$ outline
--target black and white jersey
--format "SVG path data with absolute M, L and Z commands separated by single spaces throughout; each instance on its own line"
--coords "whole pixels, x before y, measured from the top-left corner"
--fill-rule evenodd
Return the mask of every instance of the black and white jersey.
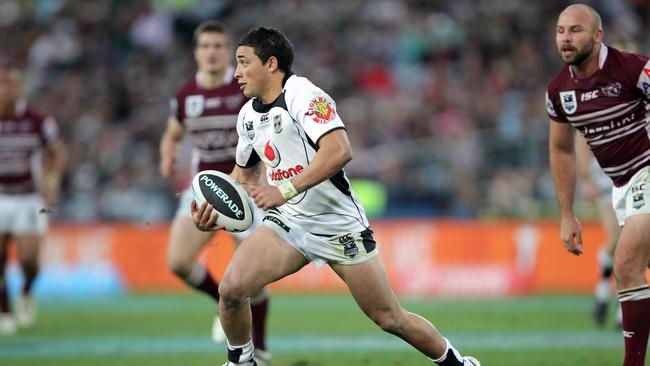
M 242 108 L 238 116 L 237 128 L 239 137 L 236 156 L 236 162 L 240 167 L 247 168 L 251 167 L 261 160 L 266 166 L 268 184 L 277 185 L 283 180 L 293 178 L 306 169 L 317 152 L 320 139 L 332 131 L 346 128 L 337 112 L 335 103 L 327 94 L 304 77 L 293 75 L 287 78 L 281 95 L 271 104 L 264 105 L 256 98 L 251 99 Z M 317 235 L 333 235 L 343 232 L 361 232 L 369 226 L 364 210 L 351 188 L 345 173 L 343 169 L 330 178 L 291 199 L 285 204 L 275 209 L 288 216 L 307 231 Z

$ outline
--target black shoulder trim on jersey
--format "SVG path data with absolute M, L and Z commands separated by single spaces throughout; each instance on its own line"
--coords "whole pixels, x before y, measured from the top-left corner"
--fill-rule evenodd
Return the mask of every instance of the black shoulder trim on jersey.
M 239 167 L 244 168 L 246 169 L 251 168 L 258 164 L 261 160 L 257 152 L 253 151 L 246 164 L 243 166 L 239 164 L 237 164 Z
M 288 111 L 285 99 L 285 92 L 283 91 L 274 101 L 268 104 L 264 104 L 260 102 L 258 98 L 253 99 L 252 106 L 255 111 L 259 113 L 266 113 L 270 111 L 274 107 L 279 107 L 284 109 Z
M 337 130 L 342 129 L 347 131 L 345 127 L 343 126 L 338 126 L 327 131 L 320 136 L 316 142 L 316 146 L 319 146 L 319 143 L 321 139 L 332 132 L 336 131 Z M 317 151 L 317 148 L 316 149 Z
M 284 88 L 287 81 L 290 77 L 294 75 L 295 74 L 291 71 L 288 71 L 283 78 L 282 83 L 282 87 Z

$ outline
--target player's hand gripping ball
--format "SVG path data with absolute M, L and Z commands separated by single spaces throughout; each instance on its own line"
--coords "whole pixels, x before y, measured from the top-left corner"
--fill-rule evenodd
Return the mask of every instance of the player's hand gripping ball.
M 206 170 L 198 173 L 194 176 L 192 183 L 192 192 L 196 203 L 200 206 L 203 201 L 207 201 L 217 211 L 219 215 L 216 222 L 216 226 L 223 226 L 225 231 L 236 232 L 241 232 L 246 230 L 252 225 L 254 212 L 252 201 L 245 191 L 242 185 L 233 179 L 230 175 L 214 170 Z

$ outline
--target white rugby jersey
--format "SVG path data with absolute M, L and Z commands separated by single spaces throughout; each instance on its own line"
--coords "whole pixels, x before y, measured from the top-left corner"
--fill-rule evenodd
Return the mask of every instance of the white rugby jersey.
M 304 77 L 292 75 L 287 78 L 281 95 L 269 105 L 262 104 L 257 98 L 250 99 L 242 108 L 238 116 L 237 129 L 239 137 L 236 156 L 236 162 L 240 167 L 247 168 L 254 166 L 261 159 L 267 167 L 267 180 L 269 184 L 277 186 L 281 180 L 293 178 L 307 168 L 315 155 L 321 138 L 332 131 L 346 128 L 337 112 L 335 103 L 327 94 Z M 364 211 L 352 189 L 343 169 L 332 177 L 296 196 L 283 205 L 269 212 L 276 210 L 290 217 L 291 220 L 312 234 L 330 236 L 345 232 L 361 232 L 370 227 Z

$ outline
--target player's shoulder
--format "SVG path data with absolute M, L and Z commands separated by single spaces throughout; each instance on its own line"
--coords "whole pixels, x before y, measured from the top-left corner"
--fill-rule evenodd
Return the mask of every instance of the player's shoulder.
M 184 81 L 178 89 L 177 89 L 175 94 L 176 98 L 181 99 L 186 97 L 189 95 L 200 93 L 200 89 L 197 82 L 196 75 L 193 76 Z
M 316 94 L 324 94 L 326 93 L 307 78 L 300 76 L 294 74 L 289 77 L 286 82 L 284 88 L 287 101 L 288 102 L 293 99 L 303 97 L 307 98 L 312 96 Z
M 18 103 L 17 110 L 17 115 L 21 116 L 25 119 L 31 120 L 32 122 L 41 123 L 48 119 L 52 119 L 52 117 L 47 115 L 39 110 L 35 108 L 23 101 Z
M 564 65 L 562 69 L 548 82 L 547 87 L 547 93 L 551 96 L 555 95 L 563 84 L 565 84 L 571 77 L 568 65 Z
M 643 55 L 635 53 L 626 52 L 626 51 L 619 50 L 613 47 L 608 47 L 608 57 L 611 57 L 611 60 L 614 61 L 622 66 L 632 66 L 637 64 L 641 65 L 645 65 L 648 61 L 648 56 Z

